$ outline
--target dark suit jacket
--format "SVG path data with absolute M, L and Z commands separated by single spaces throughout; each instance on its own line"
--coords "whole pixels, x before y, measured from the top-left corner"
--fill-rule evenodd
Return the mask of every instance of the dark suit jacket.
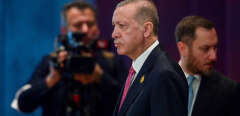
M 195 101 L 192 113 L 192 116 L 231 116 L 230 114 L 233 106 L 232 106 L 234 101 L 234 97 L 236 93 L 237 82 L 236 84 L 236 82 L 225 77 L 221 74 L 218 72 L 214 71 L 212 75 L 211 73 L 211 76 L 202 76 L 202 78 L 200 86 L 198 92 L 197 97 Z M 235 116 L 239 116 L 240 114 L 239 114 Z
M 114 116 L 187 116 L 187 102 L 188 96 L 187 83 L 184 75 L 181 69 L 178 64 L 177 64 L 166 55 L 166 53 L 161 50 L 160 46 L 156 46 L 150 54 L 144 63 L 137 76 L 130 88 L 120 110 L 119 111 L 119 106 L 121 98 L 123 92 L 123 88 L 119 98 L 117 104 L 115 108 Z M 144 82 L 143 80 L 144 77 Z

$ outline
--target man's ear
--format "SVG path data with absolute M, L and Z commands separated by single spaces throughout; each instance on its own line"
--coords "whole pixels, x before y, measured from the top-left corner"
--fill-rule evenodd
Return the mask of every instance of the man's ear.
M 146 38 L 152 35 L 150 34 L 153 34 L 153 23 L 148 21 L 144 23 L 144 37 Z
M 184 43 L 180 41 L 181 42 L 177 42 L 177 44 L 178 50 L 181 56 L 184 57 L 188 55 L 188 48 L 187 44 Z

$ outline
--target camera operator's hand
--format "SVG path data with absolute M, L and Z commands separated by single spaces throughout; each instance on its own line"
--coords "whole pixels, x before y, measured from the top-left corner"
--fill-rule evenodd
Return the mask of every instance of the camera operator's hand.
M 82 84 L 87 85 L 85 84 L 95 83 L 99 82 L 103 73 L 103 71 L 98 63 L 97 65 L 96 63 L 94 70 L 92 74 L 74 74 L 74 79 L 81 82 Z
M 59 71 L 60 70 L 55 69 L 54 67 L 50 66 L 50 72 L 47 76 L 46 81 L 48 87 L 50 88 L 54 86 L 58 81 L 59 83 L 60 77 L 61 79 L 61 75 Z M 58 54 L 58 62 L 60 63 L 60 67 L 64 67 L 64 62 L 63 64 L 64 60 L 67 58 L 67 51 L 60 51 Z

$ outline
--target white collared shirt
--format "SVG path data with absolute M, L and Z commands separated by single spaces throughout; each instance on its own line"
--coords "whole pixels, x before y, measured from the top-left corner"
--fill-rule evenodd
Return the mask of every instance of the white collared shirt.
M 195 79 L 192 83 L 193 93 L 194 97 L 193 95 L 193 100 L 191 106 L 191 111 L 189 111 L 190 113 L 189 112 L 190 115 L 188 116 L 191 116 L 194 105 L 196 99 L 197 93 L 199 89 L 201 81 L 201 76 L 199 75 L 192 75 L 196 78 Z M 189 75 L 188 73 L 183 70 L 183 67 L 182 69 L 185 75 L 186 79 L 188 79 Z M 182 63 L 183 62 L 179 61 L 179 64 L 182 68 Z
M 139 56 L 136 60 L 132 62 L 132 66 L 135 71 L 135 74 L 131 81 L 131 85 L 133 83 L 137 75 L 142 67 L 142 66 L 147 58 L 155 47 L 159 44 L 159 42 L 157 39 L 150 47 Z

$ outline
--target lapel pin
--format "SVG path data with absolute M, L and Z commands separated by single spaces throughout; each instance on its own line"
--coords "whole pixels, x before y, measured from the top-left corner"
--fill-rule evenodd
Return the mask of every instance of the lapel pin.
M 144 81 L 144 75 L 143 75 L 140 80 L 140 83 L 143 83 Z

